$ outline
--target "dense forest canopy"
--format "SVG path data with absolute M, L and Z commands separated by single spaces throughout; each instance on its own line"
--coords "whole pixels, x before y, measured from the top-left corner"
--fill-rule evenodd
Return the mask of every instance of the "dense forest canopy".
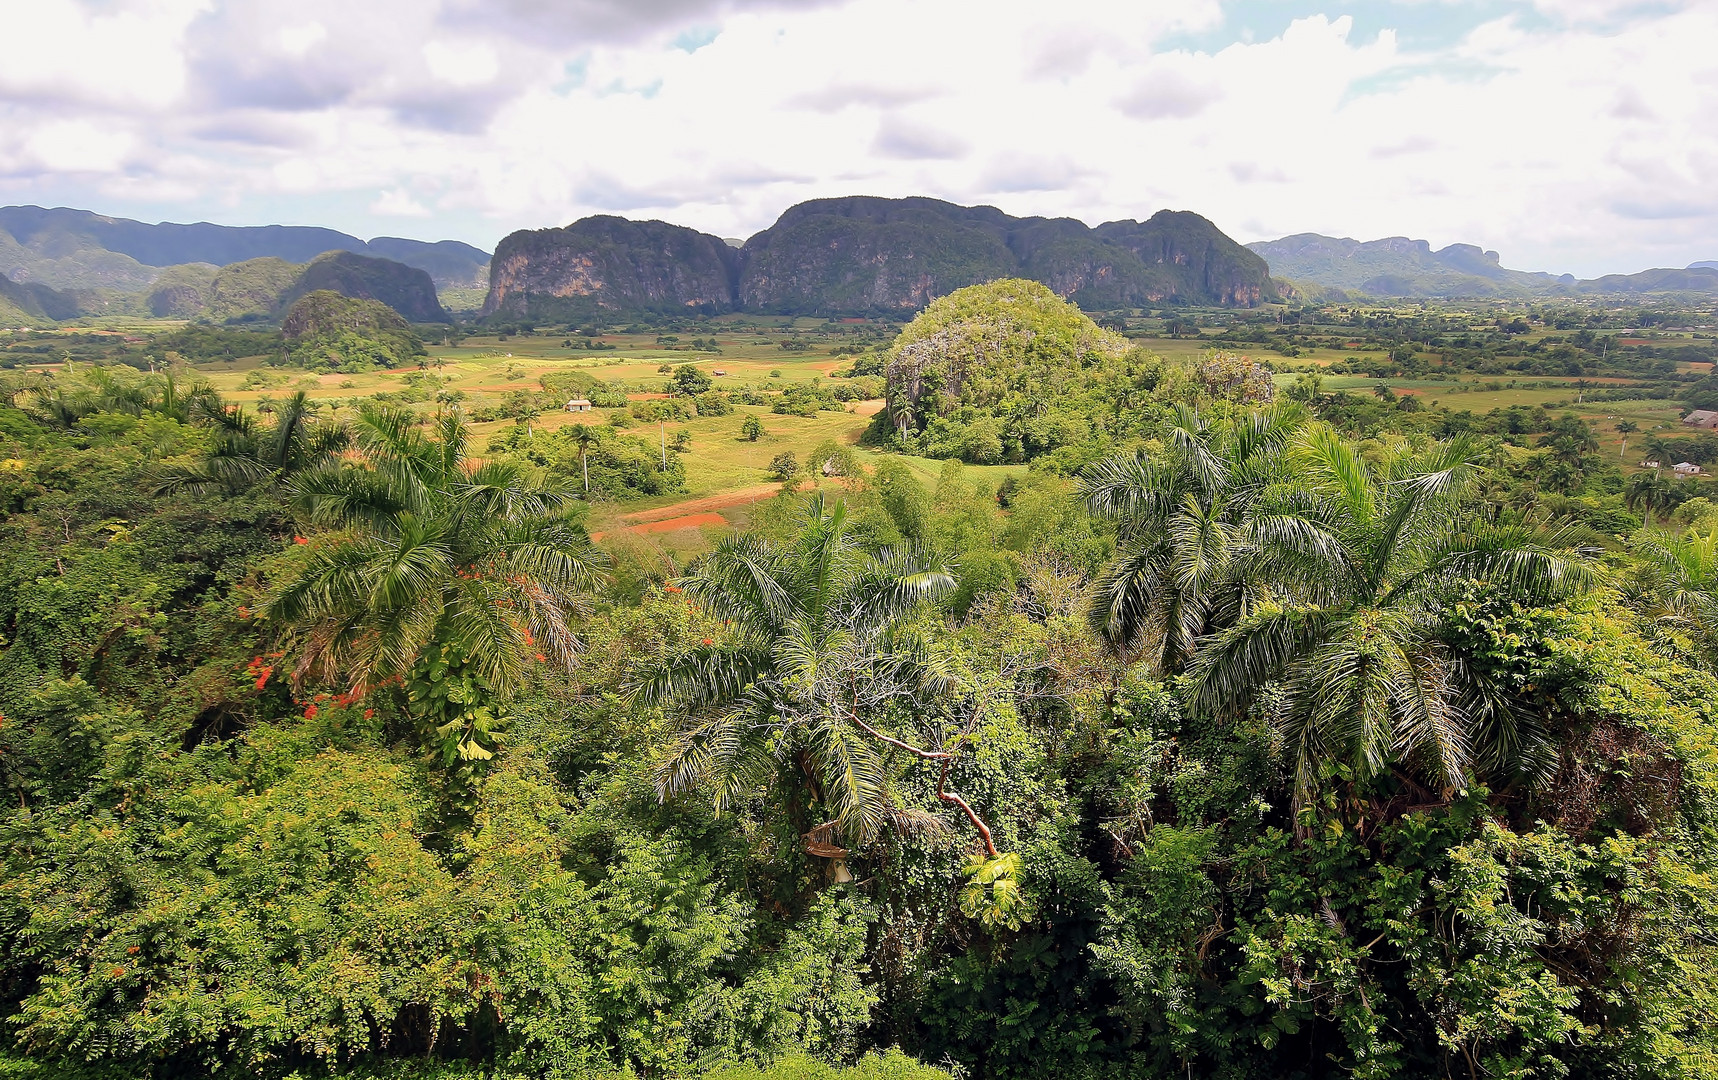
M 1578 365 L 1597 393 L 1652 393 L 1694 408 L 1714 378 L 1647 336 L 1618 347 L 1568 313 L 1535 319 L 1536 335 L 1428 314 L 1278 311 L 1270 323 L 1148 316 L 1211 347 L 1171 359 L 1130 338 L 1145 315 L 1088 316 L 1034 282 L 1002 281 L 936 300 L 897 336 L 830 347 L 828 377 L 761 388 L 665 361 L 650 392 L 571 369 L 467 402 L 398 317 L 375 303 L 311 292 L 281 333 L 189 326 L 140 343 L 63 337 L 55 369 L 19 337 L 0 413 L 0 1070 L 20 1077 L 691 1077 L 892 1080 L 963 1076 L 1695 1078 L 1718 1073 L 1718 501 L 1711 488 L 1598 452 L 1594 426 L 1563 408 L 1449 408 L 1470 380 Z M 737 531 L 689 560 L 591 529 L 600 503 L 677 493 L 688 475 L 668 423 L 714 417 L 745 445 L 886 393 L 868 452 L 831 440 L 771 468 L 782 487 Z M 408 347 L 397 388 L 332 407 L 303 387 L 259 407 L 221 396 L 191 362 L 347 370 L 345 338 Z M 1343 373 L 1290 367 L 1332 335 L 1365 364 L 1412 368 L 1440 349 L 1445 403 L 1326 386 Z M 1640 433 L 1641 453 L 1701 452 L 1708 434 Z M 572 400 L 598 408 L 546 426 Z

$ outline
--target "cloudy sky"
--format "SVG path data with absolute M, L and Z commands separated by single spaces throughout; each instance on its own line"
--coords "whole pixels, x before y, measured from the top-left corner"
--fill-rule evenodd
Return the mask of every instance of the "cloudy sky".
M 1089 221 L 1144 217 L 1163 207 L 1200 211 L 1242 241 L 1313 231 L 1366 239 L 1398 234 L 1497 248 L 1511 267 L 1589 275 L 1718 258 L 1718 0 L 703 0 L 0 0 L 8 41 L 0 62 L 0 202 L 77 206 L 150 220 L 325 224 L 359 234 L 463 239 L 489 249 L 503 233 L 603 212 L 663 219 L 743 238 L 801 199 L 838 194 L 926 195 Z

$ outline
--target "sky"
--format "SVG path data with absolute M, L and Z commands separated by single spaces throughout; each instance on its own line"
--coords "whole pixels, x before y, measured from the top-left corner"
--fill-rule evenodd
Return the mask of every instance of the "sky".
M 1243 243 L 1307 231 L 1365 239 L 1397 235 L 1497 249 L 1508 267 L 1592 276 L 1718 258 L 1718 0 L 663 0 L 0 0 L 9 43 L 0 59 L 0 203 L 74 206 L 147 220 L 326 225 L 356 234 L 461 239 L 489 250 L 508 231 L 564 224 L 593 212 L 663 220 L 745 238 L 805 198 L 853 194 L 924 195 L 1094 223 L 1173 209 L 1196 210 Z

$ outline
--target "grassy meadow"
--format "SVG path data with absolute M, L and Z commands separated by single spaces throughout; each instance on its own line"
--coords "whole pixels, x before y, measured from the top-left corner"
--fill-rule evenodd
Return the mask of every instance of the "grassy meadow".
M 591 529 L 609 539 L 625 529 L 680 556 L 707 547 L 712 535 L 747 526 L 754 505 L 781 490 L 766 472 L 773 458 L 787 451 L 803 462 L 814 448 L 830 440 L 853 448 L 862 462 L 877 456 L 855 444 L 884 403 L 879 399 L 849 403 L 845 412 L 821 412 L 811 417 L 773 414 L 767 406 L 735 405 L 732 414 L 657 424 L 633 420 L 624 409 L 595 409 L 585 415 L 552 410 L 533 420 L 533 431 L 545 432 L 576 423 L 606 423 L 618 413 L 628 434 L 671 440 L 682 430 L 690 437 L 690 449 L 682 453 L 687 491 L 674 495 L 594 505 Z M 578 345 L 587 339 L 560 336 L 474 335 L 453 346 L 429 342 L 425 369 L 444 380 L 443 391 L 461 393 L 468 411 L 516 390 L 538 390 L 542 375 L 575 370 L 630 389 L 634 400 L 667 393 L 669 376 L 658 368 L 691 363 L 712 375 L 715 389 L 773 388 L 825 378 L 852 361 L 829 351 L 843 340 L 824 332 L 808 343 L 809 329 L 783 319 L 781 327 L 716 329 L 717 351 L 663 347 L 655 334 L 612 334 L 588 340 L 613 349 L 596 352 Z M 312 375 L 251 359 L 200 364 L 197 371 L 228 399 L 252 408 L 300 389 L 339 412 L 379 393 L 404 390 L 419 367 L 353 374 Z M 503 418 L 471 425 L 478 448 L 515 423 Z M 925 483 L 933 485 L 944 464 L 938 460 L 903 458 Z M 967 466 L 967 475 L 995 480 L 1024 466 Z M 747 415 L 757 415 L 765 434 L 754 442 L 740 436 Z

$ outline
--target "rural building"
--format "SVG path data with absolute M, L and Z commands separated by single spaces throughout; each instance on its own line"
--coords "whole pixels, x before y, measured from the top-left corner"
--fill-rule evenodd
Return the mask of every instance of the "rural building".
M 566 411 L 573 412 L 589 412 L 592 408 L 592 403 L 586 399 L 579 398 L 568 401 L 565 407 Z
M 1701 473 L 1701 469 L 1698 465 L 1688 462 L 1682 462 L 1673 466 L 1673 471 L 1679 476 L 1693 476 Z
M 1718 411 L 1704 410 L 1694 410 L 1682 419 L 1682 424 L 1707 429 L 1718 429 Z

